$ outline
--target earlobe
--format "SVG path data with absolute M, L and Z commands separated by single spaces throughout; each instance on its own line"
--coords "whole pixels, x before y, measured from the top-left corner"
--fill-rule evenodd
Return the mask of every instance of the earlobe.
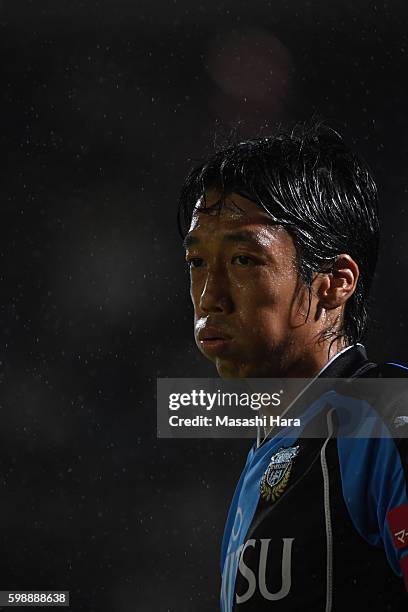
M 318 287 L 316 287 L 316 293 L 319 300 L 320 307 L 329 310 L 338 308 L 344 305 L 354 292 L 359 278 L 359 269 L 357 264 L 348 254 L 342 254 L 337 257 L 329 273 L 320 274 L 320 282 Z

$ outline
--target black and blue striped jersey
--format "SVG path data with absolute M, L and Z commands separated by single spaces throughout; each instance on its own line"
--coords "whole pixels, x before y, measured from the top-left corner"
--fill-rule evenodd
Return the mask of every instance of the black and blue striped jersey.
M 221 611 L 226 612 L 241 610 L 292 612 L 310 610 L 314 612 L 344 611 L 350 606 L 358 610 L 364 605 L 376 611 L 390 611 L 408 610 L 408 439 L 401 437 L 343 437 L 335 435 L 342 422 L 337 413 L 336 394 L 328 398 L 315 398 L 310 405 L 314 418 L 323 419 L 325 428 L 325 438 L 311 438 L 300 436 L 288 427 L 251 448 L 233 498 L 225 528 L 221 558 L 222 583 L 221 592 Z M 336 377 L 393 377 L 407 376 L 407 370 L 394 364 L 378 365 L 369 362 L 361 344 L 345 350 L 332 361 L 319 376 Z

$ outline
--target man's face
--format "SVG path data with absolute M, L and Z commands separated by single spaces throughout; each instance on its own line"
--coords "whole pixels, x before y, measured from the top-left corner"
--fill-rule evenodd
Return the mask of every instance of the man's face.
M 273 224 L 269 215 L 251 201 L 237 194 L 230 194 L 220 211 L 200 211 L 197 205 L 185 242 L 186 258 L 190 265 L 191 287 L 190 291 L 195 313 L 195 340 L 200 351 L 216 365 L 219 375 L 223 377 L 257 377 L 280 376 L 296 370 L 296 375 L 302 376 L 302 364 L 310 348 L 313 336 L 308 314 L 308 291 L 299 279 L 295 247 L 291 236 L 281 227 Z M 207 196 L 207 209 L 216 203 L 220 196 L 211 191 Z

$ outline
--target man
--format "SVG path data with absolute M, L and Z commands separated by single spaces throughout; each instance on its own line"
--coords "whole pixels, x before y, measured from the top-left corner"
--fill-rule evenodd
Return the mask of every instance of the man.
M 376 187 L 368 169 L 347 147 L 337 133 L 321 124 L 261 139 L 242 142 L 220 150 L 188 175 L 180 196 L 179 218 L 190 274 L 197 346 L 215 365 L 222 378 L 308 378 L 317 381 L 325 378 L 398 377 L 406 374 L 402 367 L 370 363 L 360 342 L 367 324 L 367 302 L 377 257 L 379 231 Z M 222 544 L 221 610 L 232 610 L 344 610 L 346 606 L 368 605 L 375 610 L 406 610 L 408 581 L 408 463 L 406 439 L 351 439 L 336 437 L 340 417 L 333 403 L 323 402 L 316 413 L 326 429 L 325 439 L 297 436 L 291 431 L 270 431 L 252 447 L 232 501 Z M 300 394 L 304 406 L 319 407 L 315 381 Z M 391 407 L 388 424 L 391 429 L 400 408 Z M 298 397 L 285 410 L 292 411 L 301 402 Z

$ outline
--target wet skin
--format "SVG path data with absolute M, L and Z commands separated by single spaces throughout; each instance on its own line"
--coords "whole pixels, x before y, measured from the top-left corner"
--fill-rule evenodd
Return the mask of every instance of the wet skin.
M 320 370 L 330 358 L 345 346 L 341 340 L 334 343 L 329 353 L 330 341 L 319 341 L 319 333 L 329 326 L 339 327 L 347 299 L 353 293 L 358 277 L 358 266 L 348 255 L 339 255 L 334 274 L 316 274 L 312 284 L 311 301 L 309 310 L 309 293 L 298 273 L 295 247 L 289 232 L 273 223 L 269 215 L 251 201 L 237 194 L 230 194 L 221 210 L 210 212 L 200 212 L 201 200 L 197 203 L 189 231 L 185 239 L 186 257 L 190 270 L 190 294 L 194 306 L 195 340 L 200 351 L 213 362 L 221 377 L 311 377 Z M 219 200 L 218 193 L 210 192 L 207 196 L 207 209 Z

